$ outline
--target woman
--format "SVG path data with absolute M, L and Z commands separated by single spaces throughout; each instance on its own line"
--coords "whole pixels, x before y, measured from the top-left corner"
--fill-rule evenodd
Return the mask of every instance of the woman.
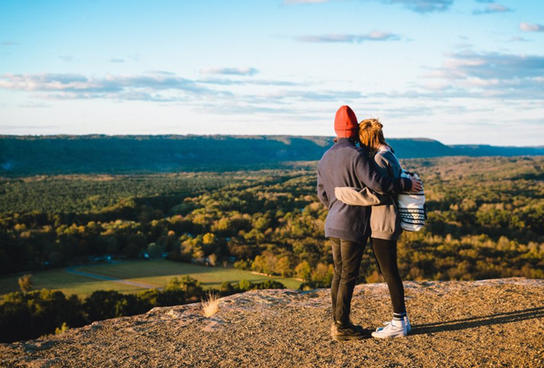
M 371 227 L 371 242 L 379 268 L 389 288 L 393 310 L 393 319 L 372 333 L 373 337 L 378 338 L 399 337 L 406 336 L 411 329 L 406 313 L 403 284 L 397 267 L 397 240 L 401 233 L 400 220 L 395 196 L 384 196 L 383 204 L 372 206 L 370 219 Z M 379 171 L 384 175 L 388 175 L 395 179 L 401 176 L 402 169 L 399 162 L 392 149 L 386 142 L 382 131 L 383 125 L 376 119 L 366 119 L 359 124 L 359 136 L 361 144 L 365 145 L 371 153 Z

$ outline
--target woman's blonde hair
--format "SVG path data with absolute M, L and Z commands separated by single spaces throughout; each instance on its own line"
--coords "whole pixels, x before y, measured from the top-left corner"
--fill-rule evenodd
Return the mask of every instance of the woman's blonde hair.
M 370 150 L 374 152 L 378 150 L 381 145 L 385 145 L 389 146 L 386 142 L 382 131 L 383 126 L 378 119 L 366 119 L 361 121 L 359 125 L 359 137 L 361 144 L 365 145 Z

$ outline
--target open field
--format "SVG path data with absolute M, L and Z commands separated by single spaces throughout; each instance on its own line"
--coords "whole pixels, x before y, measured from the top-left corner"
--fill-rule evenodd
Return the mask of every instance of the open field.
M 187 275 L 199 280 L 204 288 L 218 288 L 222 282 L 227 281 L 234 283 L 244 279 L 255 282 L 271 279 L 282 282 L 287 288 L 297 288 L 301 282 L 291 278 L 274 278 L 256 274 L 246 271 L 229 268 L 200 266 L 193 264 L 161 260 L 136 260 L 110 264 L 91 265 L 35 272 L 32 273 L 33 289 L 39 289 L 43 288 L 61 290 L 65 295 L 76 294 L 81 297 L 87 296 L 97 290 L 114 290 L 125 293 L 141 291 L 150 288 L 160 288 L 165 286 L 170 278 Z M 19 290 L 17 280 L 19 276 L 12 275 L 0 278 L 0 294 Z

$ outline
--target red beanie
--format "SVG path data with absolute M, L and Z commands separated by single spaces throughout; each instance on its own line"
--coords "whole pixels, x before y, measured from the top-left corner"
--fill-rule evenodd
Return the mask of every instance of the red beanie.
M 336 134 L 338 138 L 349 138 L 357 136 L 358 126 L 357 119 L 355 114 L 351 108 L 347 105 L 343 105 L 337 110 L 335 118 L 334 127 Z

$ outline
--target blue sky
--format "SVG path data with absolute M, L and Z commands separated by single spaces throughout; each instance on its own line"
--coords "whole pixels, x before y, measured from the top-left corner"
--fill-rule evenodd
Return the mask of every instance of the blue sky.
M 503 0 L 278 0 L 241 1 L 209 0 L 189 1 L 5 1 L 0 1 L 0 134 L 262 134 L 333 135 L 333 116 L 339 105 L 350 104 L 359 119 L 377 117 L 382 120 L 386 137 L 429 137 L 449 144 L 478 143 L 501 145 L 544 145 L 544 2 Z

